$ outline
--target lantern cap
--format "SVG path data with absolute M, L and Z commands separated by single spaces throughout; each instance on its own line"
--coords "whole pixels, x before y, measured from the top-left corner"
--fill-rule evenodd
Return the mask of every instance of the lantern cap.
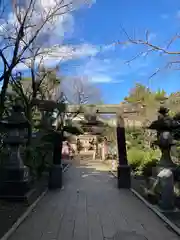
M 21 129 L 25 128 L 29 126 L 29 122 L 28 121 L 25 117 L 23 113 L 23 109 L 22 106 L 18 105 L 13 105 L 9 116 L 5 118 L 0 121 L 0 126 L 2 126 L 4 128 L 17 128 Z

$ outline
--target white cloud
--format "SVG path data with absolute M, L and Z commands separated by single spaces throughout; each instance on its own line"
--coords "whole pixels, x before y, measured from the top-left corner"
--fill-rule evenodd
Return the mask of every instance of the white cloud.
M 25 32 L 23 41 L 21 43 L 21 47 L 22 47 L 32 39 L 35 35 L 38 30 L 41 29 L 34 41 L 34 45 L 37 47 L 39 46 L 42 48 L 52 47 L 55 44 L 62 44 L 66 36 L 70 37 L 74 30 L 74 18 L 72 14 L 72 10 L 78 9 L 82 4 L 93 3 L 91 0 L 33 0 L 32 7 L 28 12 L 27 18 L 25 24 Z M 10 45 L 12 46 L 15 42 L 16 37 L 18 30 L 20 26 L 17 16 L 22 19 L 27 11 L 29 7 L 29 0 L 15 1 L 18 5 L 17 6 L 16 12 L 10 12 L 8 16 L 4 16 L 0 19 L 0 23 L 1 39 L 1 44 L 5 44 L 3 38 L 5 38 L 12 42 Z M 12 51 L 12 47 L 10 47 L 8 51 Z M 27 51 L 23 54 L 27 55 Z
M 98 57 L 98 53 L 103 49 L 90 44 L 83 44 L 74 46 L 73 45 L 61 46 L 55 46 L 49 50 L 48 54 L 43 54 L 43 63 L 47 66 L 54 67 L 58 64 L 60 64 L 64 61 L 76 60 L 83 59 L 83 63 L 79 65 L 75 65 L 74 71 L 73 68 L 73 64 L 70 68 L 71 73 L 73 76 L 82 77 L 94 83 L 119 83 L 123 81 L 128 75 L 137 74 L 142 76 L 150 63 L 145 59 L 138 59 L 130 66 L 126 65 L 124 60 L 118 58 L 114 59 L 106 58 L 102 59 Z M 25 65 L 19 64 L 16 70 L 25 70 Z M 40 57 L 36 59 L 36 63 L 38 64 L 41 58 Z M 86 59 L 90 56 L 90 60 Z
M 72 1 L 68 0 L 34 0 L 33 8 L 28 11 L 27 19 L 25 25 L 26 30 L 24 40 L 27 42 L 33 37 L 37 30 L 43 26 L 35 41 L 41 45 L 45 44 L 47 47 L 47 43 L 51 44 L 52 40 L 54 41 L 58 40 L 58 42 L 63 40 L 65 35 L 67 32 L 72 33 L 74 28 L 74 20 L 73 16 L 71 12 L 71 2 L 73 2 L 73 10 L 80 5 L 80 2 L 76 0 Z M 20 27 L 19 21 L 17 19 L 15 12 L 10 12 L 7 19 L 6 15 L 3 20 L 6 20 L 6 28 L 12 31 L 11 35 L 16 35 L 16 31 L 15 29 Z M 25 0 L 18 2 L 19 6 L 19 13 L 17 9 L 17 11 L 21 18 L 26 14 L 29 6 L 29 1 Z M 65 7 L 68 3 L 70 5 Z M 49 15 L 52 14 L 52 16 Z
M 148 67 L 149 67 L 150 61 L 143 58 L 144 59 L 138 59 L 132 63 L 131 67 L 130 68 L 127 64 L 126 65 L 124 60 L 118 58 L 114 58 L 110 59 L 110 58 L 101 59 L 97 56 L 92 58 L 89 61 L 82 65 L 78 67 L 76 67 L 75 74 L 75 75 L 80 76 L 85 76 L 93 82 L 100 83 L 120 83 L 124 81 L 128 76 L 138 75 L 144 75 L 145 77 L 144 71 L 145 73 Z
M 113 80 L 110 76 L 100 75 L 92 75 L 94 76 L 89 76 L 89 80 L 90 78 L 91 82 L 98 83 L 112 83 L 113 81 Z
M 62 0 L 64 1 L 60 0 L 35 0 L 37 1 L 39 6 L 40 6 L 45 10 L 48 12 L 52 7 L 56 7 L 57 4 L 60 4 L 66 8 L 66 5 L 70 4 L 72 7 L 73 8 L 80 6 L 84 5 L 82 4 L 86 4 L 90 5 L 96 3 L 96 1 L 94 0 Z
M 80 45 L 69 45 L 55 46 L 49 49 L 44 49 L 42 50 L 48 53 L 44 54 L 40 54 L 36 59 L 35 63 L 37 64 L 41 63 L 47 66 L 51 66 L 51 67 L 55 66 L 59 63 L 65 61 L 87 57 L 91 57 L 96 55 L 99 51 L 96 47 L 90 44 L 82 44 Z M 25 64 L 23 63 L 18 64 L 15 70 L 24 70 L 28 69 L 28 64 L 30 67 L 30 59 L 28 59 Z
M 115 49 L 111 46 L 107 45 L 100 46 L 96 46 L 91 44 L 85 43 L 81 43 L 83 44 L 75 45 L 56 45 L 51 48 L 47 49 L 43 49 L 48 52 L 46 53 L 48 54 L 44 54 L 38 58 L 37 57 L 37 62 L 39 62 L 39 59 L 43 57 L 44 61 L 51 61 L 51 62 L 60 60 L 65 61 L 73 59 L 77 59 L 85 57 L 95 57 L 98 53 L 102 53 L 106 51 L 109 51 Z
M 94 83 L 110 83 L 121 82 L 122 80 L 121 78 L 123 74 L 122 75 L 119 69 L 120 67 L 121 60 L 112 59 L 99 59 L 96 57 L 95 57 L 93 58 L 84 64 L 76 68 L 75 75 L 80 76 L 84 76 Z
M 37 65 L 42 59 L 45 64 L 53 66 L 57 64 L 61 60 L 66 61 L 72 59 L 76 59 L 87 56 L 95 56 L 99 50 L 98 50 L 93 46 L 88 44 L 84 44 L 76 46 L 63 46 L 63 41 L 68 33 L 69 37 L 70 37 L 74 30 L 74 18 L 70 10 L 78 8 L 83 4 L 91 3 L 92 4 L 96 2 L 92 0 L 34 0 L 35 5 L 33 10 L 29 12 L 29 17 L 27 25 L 33 25 L 29 29 L 25 34 L 24 42 L 28 42 L 29 39 L 31 39 L 36 30 L 40 27 L 50 10 L 51 11 L 55 11 L 57 8 L 56 16 L 50 19 L 45 25 L 41 31 L 39 35 L 35 40 L 35 45 L 42 47 L 41 51 L 46 52 L 45 54 L 37 57 L 36 61 Z M 4 18 L 0 19 L 0 26 L 1 36 L 8 34 L 12 37 L 16 35 L 16 28 L 19 28 L 19 24 L 16 17 L 15 13 L 10 12 L 8 16 L 4 16 Z M 22 1 L 17 1 L 19 5 L 20 13 L 22 16 L 24 13 L 24 9 L 27 9 L 30 0 L 24 0 Z M 25 58 L 29 57 L 29 59 L 25 64 L 21 63 L 17 66 L 15 70 L 22 70 L 27 69 L 27 66 L 30 62 L 31 57 L 29 53 L 25 53 Z M 11 56 L 12 48 L 8 49 L 7 59 L 11 62 Z M 62 7 L 67 4 L 72 2 L 71 9 L 67 9 L 67 7 Z M 21 42 L 21 47 L 23 47 L 25 43 Z M 12 38 L 12 42 L 14 41 Z M 57 45 L 61 44 L 61 46 Z
M 65 14 L 58 17 L 60 18 L 58 18 L 53 30 L 54 34 L 53 38 L 55 38 L 59 40 L 64 40 L 65 35 L 68 33 L 69 35 L 73 33 L 74 29 L 74 24 L 75 24 L 73 15 L 69 13 L 67 13 Z
M 85 43 L 81 43 L 83 44 L 75 45 L 56 45 L 50 48 L 48 48 L 42 49 L 43 54 L 39 54 L 39 55 L 36 59 L 36 64 L 42 63 L 43 64 L 47 66 L 51 66 L 52 67 L 58 64 L 66 61 L 80 59 L 84 58 L 89 57 L 95 57 L 98 53 L 114 49 L 108 46 L 102 46 L 98 47 L 91 44 Z M 104 72 L 104 66 L 106 66 L 106 71 L 109 64 L 110 65 L 109 61 L 111 60 L 107 59 L 103 59 L 104 63 L 99 64 L 99 61 L 96 62 L 95 58 L 92 59 L 94 60 L 89 61 L 84 71 L 84 68 L 83 71 L 86 76 L 88 73 L 88 69 L 93 69 L 98 72 L 98 76 L 100 72 L 100 71 Z M 27 66 L 25 66 L 30 64 L 30 59 L 28 59 L 25 64 L 21 63 L 16 67 L 16 70 L 23 70 L 27 68 Z
M 115 44 L 111 44 L 107 45 L 104 45 L 100 47 L 100 51 L 102 52 L 111 51 L 115 50 Z
M 47 61 L 53 61 L 62 60 L 66 61 L 72 59 L 77 59 L 83 57 L 91 56 L 95 56 L 98 52 L 98 50 L 95 46 L 88 44 L 83 44 L 79 45 L 69 45 L 59 46 L 55 46 L 49 49 L 45 50 L 46 52 L 47 50 L 47 54 L 43 54 L 43 56 L 40 55 L 40 59 L 42 56 L 44 60 Z M 39 60 L 38 57 L 37 60 Z
M 93 83 L 120 83 L 124 81 L 123 79 L 118 79 L 120 80 L 115 79 L 114 76 L 109 75 L 105 75 L 101 74 L 103 75 L 95 75 L 89 76 L 89 80 Z

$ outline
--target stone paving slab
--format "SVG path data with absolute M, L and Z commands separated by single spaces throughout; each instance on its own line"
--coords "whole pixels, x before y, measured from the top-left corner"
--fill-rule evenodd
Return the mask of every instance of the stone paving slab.
M 76 166 L 72 166 L 65 174 L 65 178 L 64 189 L 61 191 L 49 192 L 30 215 L 27 219 L 16 231 L 10 239 L 11 240 L 97 240 L 127 240 L 141 240 L 145 239 L 152 240 L 176 240 L 180 238 L 177 235 L 169 230 L 160 219 L 128 190 L 119 190 L 116 186 L 116 181 L 111 174 L 108 173 L 108 169 L 102 164 L 98 162 L 86 162 L 82 160 Z

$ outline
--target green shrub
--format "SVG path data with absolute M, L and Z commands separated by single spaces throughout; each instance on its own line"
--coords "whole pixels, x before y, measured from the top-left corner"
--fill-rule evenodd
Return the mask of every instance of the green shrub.
M 50 144 L 46 143 L 41 143 L 43 144 L 38 144 L 40 145 L 26 147 L 24 150 L 24 154 L 23 161 L 24 159 L 24 164 L 30 168 L 31 173 L 33 177 L 37 178 L 41 177 L 41 175 L 43 172 L 44 171 L 49 168 L 49 167 L 52 163 L 52 150 Z
M 160 155 L 160 151 L 156 150 L 148 150 L 150 151 L 146 151 L 145 155 L 144 160 L 141 164 L 140 168 L 142 175 L 146 176 L 144 177 L 148 177 L 152 176 L 152 171 L 153 167 L 155 167 L 156 166 L 158 161 L 159 161 Z
M 134 172 L 138 171 L 138 170 L 142 163 L 144 159 L 144 151 L 141 150 L 137 148 L 132 148 L 128 150 L 128 161 L 131 167 Z
M 137 128 L 127 128 L 126 131 L 126 138 L 128 142 L 131 142 L 131 145 L 134 146 L 135 146 L 142 143 L 144 137 L 143 134 L 142 130 Z
M 128 161 L 133 171 L 137 173 L 141 173 L 143 175 L 147 177 L 152 175 L 152 168 L 155 167 L 160 157 L 160 152 L 159 150 L 155 150 L 149 149 L 144 150 L 136 148 L 132 148 L 128 150 Z

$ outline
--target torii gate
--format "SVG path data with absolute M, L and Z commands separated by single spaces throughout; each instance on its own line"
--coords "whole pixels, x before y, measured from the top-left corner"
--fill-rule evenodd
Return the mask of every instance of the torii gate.
M 79 113 L 92 112 L 100 114 L 115 114 L 116 116 L 116 121 L 117 125 L 116 126 L 117 140 L 118 160 L 117 174 L 118 176 L 118 188 L 130 188 L 131 186 L 131 170 L 129 165 L 128 164 L 126 146 L 125 130 L 124 117 L 127 114 L 133 113 L 137 113 L 137 109 L 133 108 L 130 110 L 126 109 L 122 109 L 122 108 L 119 104 L 115 104 L 109 105 L 102 104 L 98 105 L 68 105 L 67 108 L 67 112 L 70 113 L 74 113 L 78 111 Z
M 131 110 L 125 109 L 122 108 L 120 104 L 106 105 L 102 104 L 98 105 L 89 105 L 84 104 L 80 105 L 67 105 L 65 111 L 68 113 L 84 113 L 91 112 L 101 114 L 114 114 L 116 115 L 117 123 L 116 131 L 117 135 L 117 139 L 118 159 L 118 165 L 117 169 L 118 177 L 118 188 L 130 188 L 131 186 L 131 170 L 129 165 L 128 164 L 126 148 L 125 128 L 124 123 L 124 118 L 125 114 L 136 113 L 138 112 L 137 108 L 131 108 Z M 41 109 L 45 111 L 51 111 L 55 109 L 56 108 L 61 110 L 62 108 L 62 104 L 47 100 L 37 100 L 37 99 L 33 101 L 33 104 L 38 106 Z

